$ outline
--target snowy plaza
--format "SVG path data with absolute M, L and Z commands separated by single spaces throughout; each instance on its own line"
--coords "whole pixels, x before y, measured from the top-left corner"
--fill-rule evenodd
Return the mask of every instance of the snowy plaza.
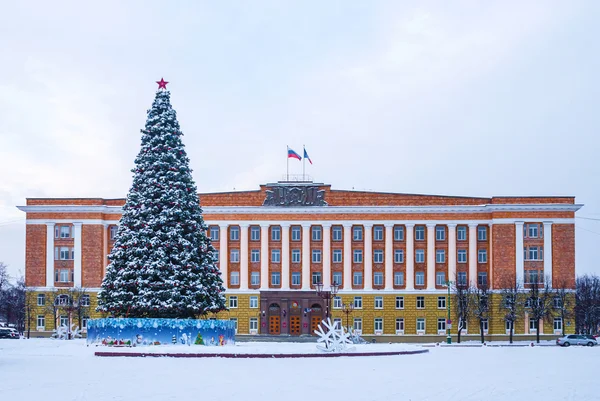
M 0 386 L 3 400 L 139 400 L 154 401 L 177 400 L 304 400 L 324 396 L 333 396 L 344 401 L 355 400 L 462 400 L 598 400 L 597 375 L 593 367 L 600 356 L 600 348 L 543 346 L 527 347 L 431 347 L 427 353 L 421 355 L 314 359 L 136 358 L 102 358 L 94 356 L 94 352 L 107 347 L 86 347 L 84 340 L 65 341 L 41 339 L 26 340 L 5 340 L 0 343 Z M 239 343 L 227 348 L 242 352 L 315 352 L 315 343 Z M 415 349 L 421 346 L 401 344 L 369 344 L 361 346 L 365 350 Z

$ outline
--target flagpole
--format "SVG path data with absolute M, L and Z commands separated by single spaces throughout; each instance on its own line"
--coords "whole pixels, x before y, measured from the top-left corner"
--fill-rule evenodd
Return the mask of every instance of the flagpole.
M 286 173 L 286 181 L 289 181 L 289 146 L 287 146 L 286 159 L 287 168 Z
M 302 158 L 303 164 L 303 181 L 307 181 L 305 179 L 305 160 L 306 158 L 304 157 Z M 303 156 L 306 154 L 305 147 L 305 145 L 303 145 L 303 152 L 304 150 Z

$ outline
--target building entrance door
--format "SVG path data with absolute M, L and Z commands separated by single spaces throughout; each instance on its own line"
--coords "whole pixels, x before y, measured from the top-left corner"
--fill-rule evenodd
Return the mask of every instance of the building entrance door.
M 313 332 L 318 329 L 318 327 L 322 320 L 321 316 L 312 316 L 311 319 L 311 330 L 310 334 L 313 335 L 317 335 Z
M 269 334 L 275 335 L 279 335 L 280 333 L 280 316 L 270 316 L 269 319 Z
M 300 335 L 300 316 L 292 315 L 290 317 L 290 335 L 296 335 L 296 336 Z

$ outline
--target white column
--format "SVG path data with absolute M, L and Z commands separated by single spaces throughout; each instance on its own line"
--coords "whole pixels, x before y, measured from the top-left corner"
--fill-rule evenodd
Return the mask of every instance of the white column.
M 493 272 L 494 274 L 493 265 L 493 224 L 490 223 L 488 233 L 489 231 L 489 235 L 488 239 L 489 241 L 488 250 L 489 248 L 488 255 L 489 276 L 488 279 L 488 287 L 491 291 L 493 288 Z
M 330 232 L 331 228 L 331 224 L 322 224 L 323 229 L 322 236 L 323 242 L 323 253 L 322 257 L 323 267 L 323 284 L 324 288 L 330 288 L 331 284 L 331 237 Z
M 468 258 L 469 280 L 469 285 L 475 287 L 477 286 L 477 224 L 473 223 L 469 223 L 469 243 Z
M 429 223 L 426 224 L 427 228 L 427 281 L 427 290 L 435 290 L 435 263 L 436 259 L 435 250 L 435 224 Z
M 394 284 L 393 275 L 393 223 L 386 223 L 385 226 L 385 284 L 385 290 L 393 290 L 393 282 Z
M 55 253 L 54 249 L 55 227 L 55 223 L 46 223 L 47 228 L 46 249 L 46 287 L 54 287 L 54 263 Z
M 448 276 L 446 280 L 456 282 L 457 255 L 456 242 L 456 228 L 457 224 L 451 223 L 453 224 L 447 224 L 448 228 Z
M 311 259 L 310 250 L 310 224 L 304 223 L 302 226 L 302 290 L 310 290 L 310 285 L 311 281 L 310 272 Z
M 351 235 L 351 224 L 345 223 L 344 226 L 343 239 L 344 243 L 343 254 L 343 290 L 352 290 L 352 262 Z
M 74 222 L 73 225 L 74 249 L 74 287 L 82 287 L 82 222 Z
M 516 270 L 516 279 L 518 283 L 523 284 L 524 282 L 524 249 L 523 230 L 524 222 L 515 222 L 516 238 L 515 250 L 516 254 L 515 256 L 516 264 L 515 268 Z
M 544 280 L 548 279 L 549 281 L 548 285 L 552 286 L 553 263 L 552 256 L 553 258 L 552 249 L 552 222 L 543 222 L 543 234 L 544 238 L 543 255 L 544 276 Z
M 109 253 L 108 246 L 108 231 L 109 223 L 103 223 L 103 260 L 102 275 L 102 279 L 104 279 L 106 271 L 106 267 L 108 266 L 108 251 Z
M 219 251 L 219 267 L 223 281 L 224 288 L 227 289 L 229 281 L 228 268 L 229 255 L 228 250 L 228 239 L 229 235 L 228 230 L 228 224 L 220 224 L 219 227 L 220 242 Z
M 261 271 L 260 275 L 261 279 L 261 289 L 268 289 L 269 287 L 269 237 L 269 224 L 267 223 L 265 224 L 261 224 L 261 235 L 260 239 L 261 243 L 261 248 L 260 265 Z
M 282 246 L 281 257 L 282 279 L 282 290 L 290 290 L 290 231 L 290 223 L 281 223 L 281 241 Z
M 406 224 L 406 274 L 405 281 L 406 285 L 405 288 L 409 291 L 414 290 L 414 228 L 415 224 Z
M 364 224 L 364 286 L 364 290 L 368 291 L 372 290 L 373 282 L 373 272 L 372 263 L 373 259 L 372 240 L 372 230 L 373 224 Z
M 249 224 L 240 224 L 240 290 L 248 290 L 248 272 L 249 268 L 248 257 L 248 230 Z

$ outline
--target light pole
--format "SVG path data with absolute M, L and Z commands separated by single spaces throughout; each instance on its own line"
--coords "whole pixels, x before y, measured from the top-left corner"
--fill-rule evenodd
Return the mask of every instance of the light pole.
M 452 323 L 451 318 L 451 299 L 450 294 L 452 281 L 448 281 L 447 280 L 446 285 L 448 289 L 447 304 L 447 344 L 451 344 L 452 343 L 451 332 Z
M 326 319 L 330 319 L 330 302 L 336 295 L 339 289 L 339 285 L 335 282 L 332 283 L 329 290 L 324 290 L 323 285 L 320 281 L 319 283 L 315 284 L 316 288 L 317 295 L 326 301 Z
M 354 307 L 353 303 L 349 303 L 347 304 L 343 304 L 342 308 L 342 312 L 346 315 L 347 329 L 347 330 L 349 333 L 351 332 L 349 322 L 349 315 L 353 313 Z

